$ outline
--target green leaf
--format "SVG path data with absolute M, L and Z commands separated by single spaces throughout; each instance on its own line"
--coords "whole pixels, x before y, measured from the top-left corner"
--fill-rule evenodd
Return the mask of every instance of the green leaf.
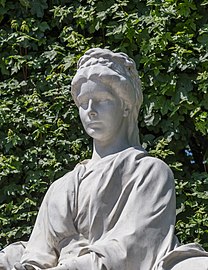
M 35 15 L 40 18 L 42 18 L 44 14 L 44 10 L 49 7 L 48 6 L 48 5 L 46 0 L 33 0 L 31 1 L 30 2 L 31 10 L 31 14 Z

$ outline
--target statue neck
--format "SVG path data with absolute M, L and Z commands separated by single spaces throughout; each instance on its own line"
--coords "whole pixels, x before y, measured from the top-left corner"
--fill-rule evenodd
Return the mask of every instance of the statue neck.
M 109 155 L 119 152 L 132 146 L 128 141 L 127 139 L 117 140 L 117 138 L 116 138 L 114 143 L 109 144 L 104 142 L 99 142 L 95 140 L 93 142 L 93 149 L 92 160 L 97 160 Z

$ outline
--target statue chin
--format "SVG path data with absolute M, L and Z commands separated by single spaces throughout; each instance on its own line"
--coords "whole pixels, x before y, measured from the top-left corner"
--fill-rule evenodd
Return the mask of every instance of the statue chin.
M 174 234 L 175 216 L 175 191 L 173 174 L 169 166 L 159 159 L 152 157 L 140 146 L 138 132 L 137 117 L 142 100 L 141 86 L 134 61 L 125 54 L 115 53 L 107 49 L 93 48 L 86 52 L 78 62 L 78 70 L 72 82 L 72 95 L 79 110 L 81 120 L 86 131 L 93 139 L 94 146 L 92 158 L 81 162 L 70 172 L 54 182 L 49 188 L 41 205 L 32 233 L 28 242 L 18 242 L 10 245 L 0 252 L 0 270 L 31 270 L 35 269 L 68 270 L 167 270 L 208 270 L 208 253 L 202 249 L 200 245 L 192 243 L 184 245 L 180 245 L 177 238 Z

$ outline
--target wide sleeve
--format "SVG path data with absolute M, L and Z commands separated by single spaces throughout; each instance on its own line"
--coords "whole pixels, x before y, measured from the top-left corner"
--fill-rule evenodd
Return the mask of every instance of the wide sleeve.
M 61 247 L 61 243 L 66 239 L 72 242 L 74 238 L 79 242 L 80 237 L 73 223 L 73 217 L 76 213 L 76 197 L 78 184 L 75 180 L 79 178 L 78 174 L 80 170 L 74 170 L 76 171 L 66 175 L 52 184 L 46 194 L 39 210 L 35 225 L 29 240 L 25 251 L 20 262 L 24 265 L 30 265 L 38 269 L 45 269 L 53 267 L 57 265 Z
M 105 218 L 107 221 L 103 229 L 103 235 L 95 241 L 93 241 L 87 246 L 82 248 L 76 258 L 62 260 L 60 264 L 70 265 L 69 270 L 109 270 L 113 269 L 126 270 L 151 270 L 156 269 L 157 262 L 168 252 L 173 249 L 177 242 L 174 236 L 175 212 L 175 195 L 173 174 L 167 165 L 159 159 L 149 157 L 145 157 L 137 161 L 129 161 L 125 170 L 125 166 L 113 172 L 118 178 L 120 172 L 124 171 L 123 177 L 125 181 L 120 181 L 121 187 L 117 185 L 117 189 L 121 188 L 120 194 L 115 204 L 110 206 L 112 209 Z M 97 194 L 98 202 L 94 201 L 94 204 L 99 203 L 103 206 L 98 210 L 103 212 L 103 217 L 105 214 L 105 209 L 112 198 L 116 196 L 116 193 L 108 194 L 109 202 L 105 200 L 106 196 L 104 188 L 100 192 L 98 188 Z M 96 218 L 92 216 L 92 220 Z

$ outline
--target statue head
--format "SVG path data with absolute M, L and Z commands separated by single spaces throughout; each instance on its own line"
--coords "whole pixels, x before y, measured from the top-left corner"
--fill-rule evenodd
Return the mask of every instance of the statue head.
M 141 88 L 141 84 L 136 67 L 135 62 L 124 53 L 115 53 L 107 49 L 94 48 L 87 51 L 79 60 L 77 65 L 78 67 L 77 71 L 72 81 L 71 87 L 71 91 L 74 101 L 78 107 L 77 97 L 79 93 L 81 85 L 89 80 L 101 83 L 109 87 L 112 91 L 112 93 L 121 99 L 121 101 L 128 105 L 129 110 L 128 121 L 128 140 L 131 145 L 137 145 L 139 142 L 139 133 L 137 119 L 140 107 L 142 103 L 143 99 Z

